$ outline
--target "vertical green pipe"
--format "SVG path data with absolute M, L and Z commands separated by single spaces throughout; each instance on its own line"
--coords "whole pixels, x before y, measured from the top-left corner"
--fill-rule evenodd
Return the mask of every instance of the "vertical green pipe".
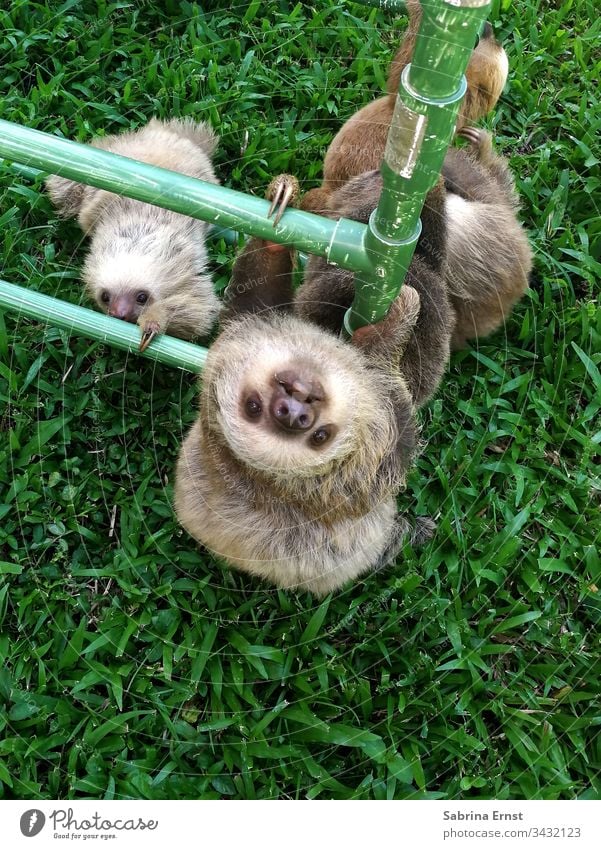
M 459 107 L 466 90 L 465 72 L 478 32 L 490 6 L 486 0 L 430 0 L 422 3 L 422 18 L 411 63 L 403 71 L 382 165 L 383 189 L 377 209 L 372 213 L 365 239 L 365 245 L 373 269 L 355 274 L 355 299 L 345 318 L 345 329 L 348 334 L 364 324 L 375 323 L 383 319 L 401 287 L 413 255 L 421 229 L 419 217 L 427 193 L 436 184 L 448 146 L 453 136 Z

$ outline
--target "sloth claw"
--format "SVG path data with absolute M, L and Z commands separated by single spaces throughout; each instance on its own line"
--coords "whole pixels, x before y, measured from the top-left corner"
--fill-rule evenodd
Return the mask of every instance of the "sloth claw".
M 152 341 L 160 332 L 160 325 L 156 322 L 147 322 L 142 328 L 142 336 L 139 347 L 139 352 L 144 352 L 148 347 Z
M 491 147 L 491 136 L 489 132 L 481 128 L 465 126 L 457 130 L 456 134 L 467 141 L 472 147 L 482 155 L 485 151 Z
M 267 190 L 266 196 L 268 200 L 271 200 L 271 205 L 267 216 L 270 217 L 276 212 L 273 222 L 274 228 L 278 224 L 282 216 L 289 204 L 294 205 L 299 195 L 299 184 L 295 177 L 286 174 L 282 174 L 273 179 Z
M 457 135 L 465 139 L 473 144 L 479 144 L 481 140 L 483 133 L 479 128 L 475 127 L 466 126 L 457 130 Z

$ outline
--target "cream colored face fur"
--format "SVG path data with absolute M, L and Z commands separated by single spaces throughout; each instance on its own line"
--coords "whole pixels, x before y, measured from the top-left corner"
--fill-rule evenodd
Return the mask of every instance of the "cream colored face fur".
M 121 296 L 129 296 L 134 308 L 136 295 L 145 295 L 137 314 L 155 301 L 182 291 L 190 295 L 207 295 L 207 312 L 214 312 L 209 309 L 212 290 L 210 279 L 206 273 L 207 258 L 204 242 L 206 224 L 175 213 L 125 198 L 116 198 L 105 192 L 99 192 L 93 199 L 101 213 L 97 217 L 93 236 L 83 270 L 83 275 L 88 291 L 103 312 Z
M 100 309 L 118 318 L 139 323 L 144 332 L 147 322 L 154 332 L 168 331 L 187 338 L 207 335 L 216 319 L 220 308 L 207 268 L 208 260 L 205 243 L 208 224 L 198 220 L 58 176 L 51 176 L 46 182 L 52 200 L 64 217 L 76 216 L 82 229 L 90 238 L 90 245 L 83 272 L 88 291 Z M 153 119 L 145 126 L 135 131 L 93 140 L 93 146 L 116 154 L 214 183 L 218 183 L 211 160 L 218 139 L 207 124 L 175 119 L 164 122 Z
M 257 333 L 255 324 L 250 338 L 238 324 L 238 342 L 232 350 L 233 334 L 224 332 L 210 352 L 203 384 L 215 387 L 208 401 L 216 407 L 208 413 L 216 422 L 231 451 L 238 459 L 252 468 L 277 474 L 312 475 L 324 472 L 332 462 L 342 459 L 354 451 L 365 423 L 373 416 L 376 400 L 366 388 L 368 384 L 363 358 L 350 346 L 316 328 L 288 317 L 281 325 L 281 332 L 271 323 L 265 325 L 265 332 Z M 294 433 L 280 432 L 270 417 L 267 407 L 275 386 L 274 376 L 290 369 L 322 384 L 324 398 L 313 426 L 306 431 Z M 261 400 L 262 414 L 253 420 L 244 415 L 244 401 L 252 392 Z M 323 445 L 314 446 L 312 436 L 319 427 L 332 426 L 332 435 Z M 220 356 L 222 344 L 228 346 L 228 359 Z M 221 365 L 217 374 L 213 364 L 220 361 Z

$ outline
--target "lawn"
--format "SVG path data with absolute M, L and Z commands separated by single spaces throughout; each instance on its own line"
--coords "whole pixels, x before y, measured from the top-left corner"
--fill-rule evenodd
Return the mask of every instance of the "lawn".
M 213 563 L 176 524 L 171 506 L 174 463 L 182 437 L 195 416 L 197 388 L 194 377 L 7 314 L 0 320 L 0 795 L 5 798 L 571 798 L 596 798 L 601 792 L 599 476 L 601 385 L 599 162 L 599 14 L 592 0 L 514 3 L 502 0 L 491 16 L 510 56 L 510 82 L 489 127 L 513 166 L 537 260 L 532 288 L 503 331 L 453 358 L 443 388 L 422 415 L 424 450 L 399 502 L 414 513 L 439 515 L 438 532 L 425 550 L 409 552 L 393 567 L 318 603 L 308 595 L 276 591 Z M 383 88 L 388 63 L 405 21 L 351 2 L 196 2 L 13 1 L 0 13 L 1 117 L 80 140 L 142 124 L 151 116 L 192 116 L 209 120 L 222 138 L 216 165 L 223 184 L 262 195 L 270 176 L 284 170 L 298 175 L 306 189 L 318 183 L 325 149 L 342 122 Z M 75 225 L 58 221 L 40 186 L 6 173 L 0 177 L 1 278 L 79 303 L 84 298 L 77 278 L 85 247 Z M 219 243 L 210 249 L 217 285 L 226 285 L 233 251 Z

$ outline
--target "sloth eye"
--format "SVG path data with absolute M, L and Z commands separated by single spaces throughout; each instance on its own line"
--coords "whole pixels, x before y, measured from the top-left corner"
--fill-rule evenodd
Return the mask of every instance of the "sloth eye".
M 145 292 L 139 292 L 136 297 L 136 302 L 141 305 L 145 305 L 148 300 L 148 294 Z
M 107 304 L 110 300 L 110 296 L 109 292 L 105 291 L 103 291 L 100 297 L 102 302 Z
M 256 397 L 252 396 L 246 400 L 245 405 L 245 412 L 249 418 L 257 418 L 261 415 L 262 411 L 262 406 L 260 401 Z
M 320 446 L 324 444 L 329 440 L 331 434 L 329 430 L 325 427 L 321 427 L 316 430 L 311 436 L 311 443 L 315 446 Z

